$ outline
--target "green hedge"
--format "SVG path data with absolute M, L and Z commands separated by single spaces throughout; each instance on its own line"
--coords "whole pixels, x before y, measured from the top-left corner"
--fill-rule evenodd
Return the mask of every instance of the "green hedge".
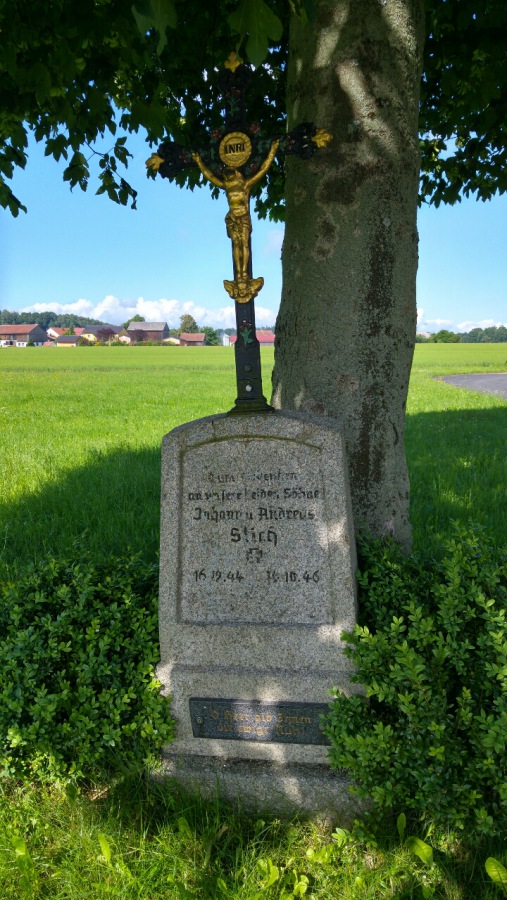
M 13 776 L 89 777 L 96 779 L 133 764 L 140 764 L 173 736 L 168 701 L 160 696 L 153 670 L 158 658 L 157 566 L 144 563 L 137 557 L 114 558 L 98 566 L 85 557 L 73 562 L 51 559 L 23 575 L 18 582 L 0 585 L 0 775 Z
M 377 810 L 414 813 L 437 823 L 477 834 L 499 833 L 507 823 L 507 552 L 497 549 L 480 530 L 456 534 L 445 543 L 441 561 L 404 556 L 395 544 L 378 542 L 362 545 L 359 579 L 361 622 L 349 636 L 347 654 L 355 661 L 355 680 L 365 686 L 365 697 L 336 695 L 326 729 L 332 741 L 332 764 L 347 769 L 358 783 L 358 794 L 371 798 Z

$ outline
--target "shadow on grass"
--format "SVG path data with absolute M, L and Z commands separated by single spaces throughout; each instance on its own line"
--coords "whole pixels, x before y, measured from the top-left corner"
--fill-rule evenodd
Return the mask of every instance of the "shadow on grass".
M 406 446 L 411 486 L 411 515 L 414 531 L 414 548 L 419 549 L 449 533 L 449 522 L 454 520 L 461 524 L 480 523 L 494 536 L 499 544 L 507 544 L 507 506 L 506 497 L 507 471 L 507 407 L 501 408 L 454 410 L 413 414 L 406 418 Z
M 37 562 L 48 555 L 54 555 L 60 558 L 70 557 L 77 542 L 98 561 L 112 554 L 122 554 L 128 547 L 148 558 L 154 559 L 159 544 L 160 450 L 149 448 L 135 451 L 130 449 L 115 449 L 110 453 L 95 452 L 87 464 L 68 471 L 37 493 L 32 493 L 15 502 L 0 501 L 0 572 L 3 567 L 11 574 L 28 563 Z
M 138 450 L 120 448 L 108 453 L 95 452 L 85 465 L 71 470 L 40 490 L 12 503 L 0 499 L 0 568 L 11 573 L 50 554 L 63 558 L 71 555 L 77 541 L 98 561 L 112 554 L 120 554 L 129 547 L 147 558 L 154 558 L 159 546 L 160 452 L 157 447 Z M 414 528 L 414 547 L 418 549 L 433 543 L 437 546 L 443 536 L 449 534 L 450 521 L 455 520 L 461 524 L 480 523 L 503 544 L 507 544 L 507 505 L 506 501 L 507 467 L 507 408 L 457 410 L 414 414 L 407 417 L 406 444 L 411 484 L 411 515 Z
M 485 860 L 492 855 L 505 860 L 507 839 L 498 838 L 467 842 L 441 834 L 428 836 L 418 822 L 407 823 L 406 834 L 425 839 L 434 849 L 434 870 L 430 870 L 405 848 L 397 832 L 395 816 L 376 823 L 366 820 L 357 836 L 345 841 L 341 849 L 332 837 L 332 826 L 299 818 L 285 819 L 250 814 L 223 803 L 190 796 L 167 782 L 157 783 L 134 774 L 118 782 L 89 812 L 103 830 L 114 829 L 132 837 L 132 846 L 136 841 L 135 834 L 142 834 L 147 844 L 159 846 L 161 854 L 172 861 L 173 869 L 189 874 L 194 897 L 212 900 L 217 896 L 217 880 L 222 879 L 227 885 L 226 897 L 251 895 L 244 887 L 261 888 L 262 873 L 258 866 L 258 860 L 272 859 L 281 873 L 296 870 L 307 876 L 316 896 L 329 896 L 325 890 L 341 889 L 339 896 L 348 896 L 358 874 L 363 883 L 364 896 L 393 896 L 400 898 L 421 896 L 421 886 L 429 875 L 429 883 L 438 883 L 436 896 L 465 900 L 471 897 L 481 900 L 495 897 L 498 892 L 484 871 Z M 332 851 L 330 858 L 319 858 L 318 852 L 327 845 Z M 390 888 L 386 893 L 380 890 L 388 880 Z

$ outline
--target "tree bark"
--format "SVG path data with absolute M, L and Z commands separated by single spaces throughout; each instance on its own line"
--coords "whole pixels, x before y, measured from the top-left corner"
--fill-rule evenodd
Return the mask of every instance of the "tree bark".
M 422 0 L 316 0 L 317 20 L 307 28 L 293 17 L 288 68 L 288 128 L 307 120 L 332 132 L 335 140 L 307 162 L 291 157 L 286 162 L 286 230 L 282 257 L 283 271 L 282 301 L 277 321 L 272 403 L 276 408 L 301 409 L 342 420 L 345 429 L 355 527 L 378 536 L 389 533 L 408 550 L 410 546 L 409 485 L 404 449 L 404 417 L 416 329 L 415 285 L 418 251 L 416 218 L 419 170 L 418 105 L 424 34 Z

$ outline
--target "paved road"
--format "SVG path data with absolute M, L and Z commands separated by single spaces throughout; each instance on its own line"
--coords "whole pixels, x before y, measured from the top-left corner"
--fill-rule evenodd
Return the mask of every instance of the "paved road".
M 494 394 L 507 401 L 507 373 L 492 373 L 490 374 L 470 374 L 441 377 L 442 381 L 459 387 L 468 389 L 482 393 Z

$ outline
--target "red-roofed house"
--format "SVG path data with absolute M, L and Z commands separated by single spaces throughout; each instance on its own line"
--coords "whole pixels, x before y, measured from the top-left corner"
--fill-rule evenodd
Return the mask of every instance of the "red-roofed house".
M 179 338 L 180 346 L 205 346 L 205 333 L 180 333 Z
M 50 326 L 47 330 L 48 337 L 56 340 L 60 337 L 66 334 L 70 329 L 67 327 Z M 74 334 L 81 337 L 86 330 L 84 327 L 73 327 Z
M 26 347 L 30 341 L 36 346 L 42 346 L 47 339 L 46 331 L 37 324 L 25 324 L 21 325 L 0 325 L 0 347 L 12 346 L 21 347 Z
M 67 329 L 60 327 L 54 326 L 50 326 L 47 330 L 48 337 L 56 340 L 58 337 L 64 335 Z
M 261 346 L 274 346 L 275 339 L 275 335 L 272 331 L 265 329 L 257 329 L 256 332 L 257 339 Z M 237 340 L 237 335 L 231 335 L 229 338 L 229 345 L 234 345 Z

